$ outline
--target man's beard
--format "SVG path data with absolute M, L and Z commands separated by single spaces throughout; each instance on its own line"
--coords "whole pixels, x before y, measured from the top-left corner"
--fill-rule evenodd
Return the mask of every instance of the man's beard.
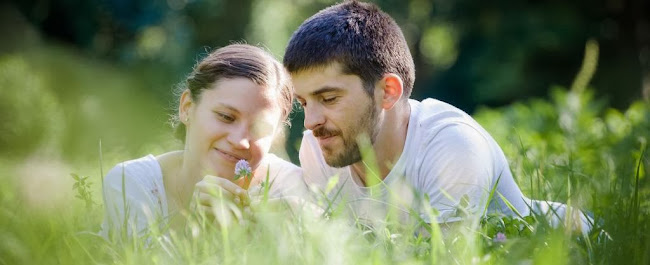
M 362 160 L 361 153 L 358 142 L 358 137 L 369 137 L 370 141 L 370 144 L 374 144 L 378 133 L 377 125 L 378 125 L 377 111 L 372 100 L 357 122 L 348 123 L 347 127 L 350 131 L 344 132 L 340 130 L 331 130 L 321 127 L 313 131 L 314 136 L 319 137 L 340 136 L 343 142 L 342 150 L 332 150 L 331 147 L 321 147 L 326 163 L 330 166 L 339 168 L 353 164 Z M 325 154 L 329 152 L 329 156 Z

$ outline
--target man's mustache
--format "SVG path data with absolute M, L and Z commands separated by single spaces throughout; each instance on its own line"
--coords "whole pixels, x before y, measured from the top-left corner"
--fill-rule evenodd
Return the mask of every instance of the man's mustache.
M 330 130 L 324 127 L 320 127 L 312 131 L 314 136 L 320 138 L 324 138 L 333 136 L 338 135 L 341 133 L 339 130 Z

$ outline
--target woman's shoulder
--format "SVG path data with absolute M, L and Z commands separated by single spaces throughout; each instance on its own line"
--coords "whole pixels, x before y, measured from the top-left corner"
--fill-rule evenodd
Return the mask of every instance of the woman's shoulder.
M 161 180 L 162 176 L 161 168 L 155 156 L 149 154 L 149 155 L 139 158 L 122 162 L 113 167 L 106 175 L 104 179 L 104 186 L 119 189 L 121 190 L 123 184 L 129 186 L 133 185 L 144 186 L 150 186 L 154 185 Z
M 184 151 L 180 150 L 172 151 L 159 155 L 155 157 L 160 167 L 163 178 L 167 176 L 171 176 L 175 174 L 182 167 Z

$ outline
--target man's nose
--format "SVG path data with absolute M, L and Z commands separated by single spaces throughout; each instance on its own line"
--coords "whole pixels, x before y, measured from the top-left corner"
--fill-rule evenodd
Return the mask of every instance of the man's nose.
M 326 119 L 321 107 L 317 106 L 313 106 L 313 103 L 310 107 L 310 105 L 304 107 L 304 113 L 305 117 L 304 121 L 304 125 L 306 129 L 313 130 L 323 125 L 324 124 Z

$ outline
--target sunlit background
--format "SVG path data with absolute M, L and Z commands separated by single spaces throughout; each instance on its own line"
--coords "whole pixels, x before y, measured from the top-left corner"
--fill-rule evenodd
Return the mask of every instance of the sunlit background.
M 0 152 L 23 157 L 43 148 L 52 151 L 60 150 L 65 159 L 85 158 L 97 152 L 99 138 L 103 141 L 105 153 L 115 150 L 135 156 L 172 147 L 165 122 L 173 99 L 170 91 L 190 71 L 192 66 L 212 49 L 234 42 L 244 42 L 265 46 L 280 59 L 290 35 L 302 21 L 335 1 L 212 0 L 15 0 L 1 5 L 0 81 L 2 88 L 1 108 L 3 125 Z M 375 1 L 381 8 L 395 18 L 404 31 L 416 63 L 417 75 L 413 98 L 433 97 L 453 104 L 471 113 L 480 105 L 499 106 L 530 97 L 547 97 L 549 88 L 554 85 L 569 86 L 581 65 L 585 41 L 594 38 L 600 45 L 599 66 L 592 82 L 598 98 L 604 98 L 610 106 L 624 108 L 643 95 L 643 87 L 650 87 L 650 25 L 647 18 L 648 5 L 641 1 L 607 0 L 599 1 L 454 1 L 395 0 L 391 1 Z M 295 145 L 302 128 L 301 113 L 295 113 L 287 149 L 290 158 L 296 159 Z
M 302 21 L 335 1 L 315 0 L 11 0 L 0 3 L 0 264 L 70 264 L 107 263 L 142 264 L 165 263 L 168 254 L 136 253 L 135 257 L 113 253 L 114 248 L 95 236 L 102 218 L 101 177 L 118 162 L 181 148 L 168 123 L 174 99 L 171 90 L 185 79 L 195 63 L 214 49 L 237 41 L 264 46 L 281 60 L 289 37 Z M 531 198 L 570 202 L 594 214 L 615 241 L 596 241 L 584 251 L 580 239 L 576 242 L 568 236 L 554 243 L 543 230 L 530 240 L 516 241 L 495 264 L 528 263 L 531 255 L 548 261 L 534 264 L 581 263 L 564 257 L 566 253 L 578 253 L 594 264 L 649 264 L 650 243 L 650 160 L 647 149 L 650 132 L 650 3 L 642 0 L 549 1 L 385 0 L 374 2 L 398 21 L 407 39 L 416 64 L 415 100 L 430 97 L 449 102 L 474 115 L 502 146 L 521 190 Z M 383 261 L 386 254 L 372 239 L 343 244 L 338 239 L 356 236 L 357 230 L 345 234 L 327 225 L 313 228 L 322 234 L 306 241 L 299 232 L 278 239 L 283 230 L 274 231 L 256 245 L 264 251 L 247 251 L 251 264 L 262 262 L 286 264 L 272 253 L 290 253 L 309 264 L 323 245 L 337 258 L 347 257 L 351 263 Z M 291 114 L 293 126 L 273 151 L 297 163 L 297 149 L 303 129 L 301 110 Z M 498 251 L 488 250 L 487 256 L 461 248 L 459 256 L 477 264 L 474 258 L 499 257 Z M 418 254 L 419 245 L 402 238 L 408 242 L 387 245 Z M 282 244 L 293 238 L 300 242 L 292 248 Z M 205 247 L 185 252 L 208 253 Z M 362 247 L 360 252 L 346 246 Z M 412 258 L 423 258 L 411 252 Z

